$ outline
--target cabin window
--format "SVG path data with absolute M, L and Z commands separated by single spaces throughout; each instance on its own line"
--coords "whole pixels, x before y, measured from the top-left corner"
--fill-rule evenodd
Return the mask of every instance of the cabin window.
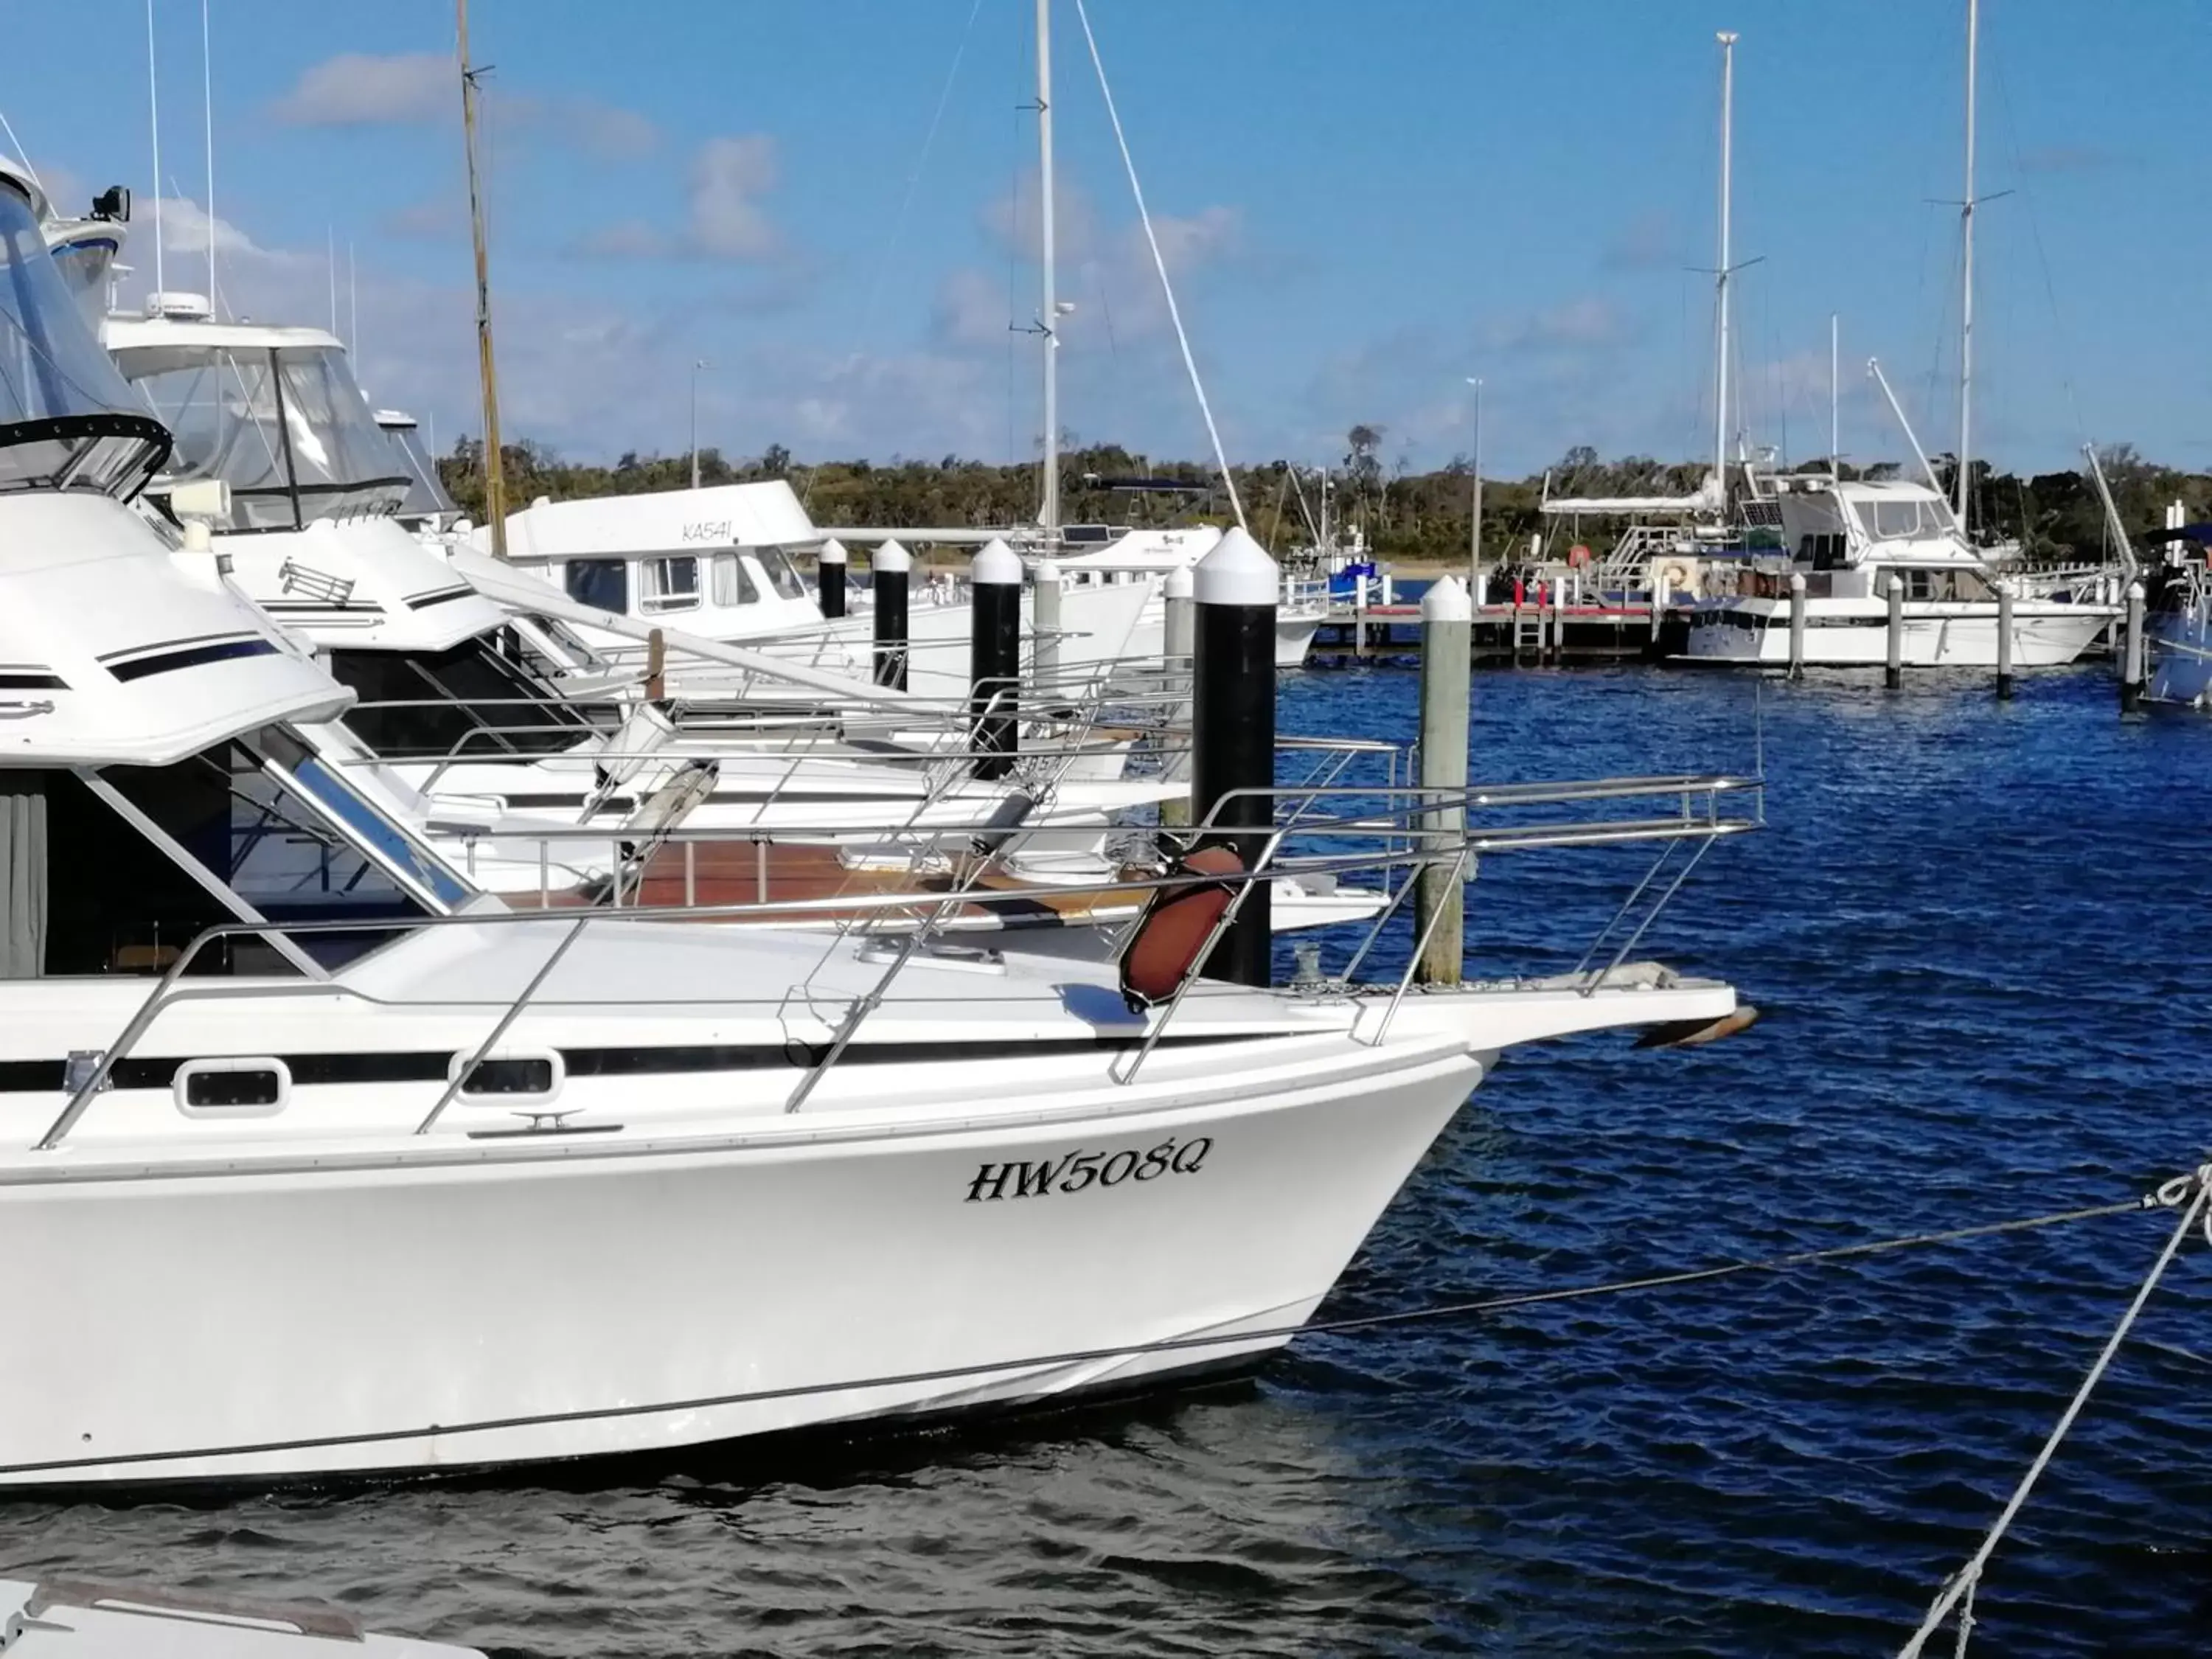
M 209 927 L 239 920 L 237 914 L 70 770 L 39 769 L 8 773 L 11 829 L 36 814 L 45 825 L 42 844 L 11 832 L 5 905 L 6 977 L 20 979 L 110 975 L 154 975 L 167 970 L 189 940 Z M 196 974 L 295 971 L 264 939 L 231 939 L 201 951 L 187 971 Z
M 739 558 L 734 555 L 719 555 L 712 561 L 713 604 L 726 608 L 758 603 L 761 597 L 758 588 Z
M 625 561 L 612 559 L 577 559 L 562 562 L 565 592 L 580 604 L 622 616 L 629 612 L 628 567 Z
M 477 638 L 441 653 L 339 650 L 327 659 L 331 675 L 356 691 L 361 701 L 343 716 L 345 726 L 383 759 L 490 759 L 503 755 L 539 756 L 564 752 L 598 728 L 579 708 L 549 695 L 541 684 Z
M 163 769 L 113 765 L 98 775 L 178 844 L 199 867 L 270 921 L 417 919 L 428 910 L 428 896 L 449 905 L 466 900 L 471 890 L 433 855 L 320 766 L 303 744 L 277 727 L 249 739 L 233 740 Z M 349 960 L 392 937 L 392 929 L 366 928 L 361 931 L 301 936 L 299 946 L 326 966 Z M 298 775 L 278 769 L 289 761 Z
M 699 561 L 696 556 L 671 556 L 640 561 L 641 609 L 651 613 L 696 607 L 700 601 Z
M 1816 571 L 1831 571 L 1843 568 L 1846 562 L 1846 538 L 1841 533 L 1807 534 L 1801 538 L 1798 555 L 1799 562 L 1808 564 Z
M 1879 540 L 1907 539 L 1940 535 L 1946 526 L 1938 504 L 1914 500 L 1877 500 L 1856 503 L 1856 512 L 1861 526 L 1870 538 Z
M 805 585 L 787 553 L 781 548 L 770 547 L 759 550 L 757 556 L 763 568 L 780 598 L 789 600 L 805 599 L 807 596 Z

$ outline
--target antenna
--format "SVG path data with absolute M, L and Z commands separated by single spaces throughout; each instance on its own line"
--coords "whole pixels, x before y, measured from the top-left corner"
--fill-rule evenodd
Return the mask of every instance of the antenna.
M 355 257 L 355 244 L 349 237 L 348 253 L 349 296 L 349 318 L 346 343 L 349 353 L 355 359 L 357 372 L 359 364 L 357 270 Z
M 209 300 L 212 309 L 217 297 L 214 147 L 212 108 L 210 0 L 201 0 L 203 44 L 204 135 L 206 165 L 206 223 Z
M 338 331 L 334 226 L 326 222 L 326 266 L 329 297 L 329 331 L 335 336 Z
M 163 269 L 163 248 L 161 186 L 158 112 L 157 66 L 155 54 L 155 0 L 146 0 L 149 81 L 149 123 L 154 178 L 155 256 L 155 290 L 157 294 L 165 289 Z

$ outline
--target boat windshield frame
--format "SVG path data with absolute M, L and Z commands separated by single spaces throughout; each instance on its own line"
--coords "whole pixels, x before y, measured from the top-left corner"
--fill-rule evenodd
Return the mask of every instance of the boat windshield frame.
M 140 408 L 102 347 L 53 256 L 29 197 L 0 175 L 0 492 L 84 490 L 127 501 L 143 489 L 172 453 L 172 437 L 166 426 Z
M 378 425 L 350 373 L 343 347 L 333 344 L 222 344 L 188 340 L 126 347 L 115 354 L 120 369 L 140 402 L 176 434 L 176 453 L 155 489 L 212 477 L 228 483 L 232 507 L 214 529 L 222 534 L 294 533 L 317 521 L 398 517 L 417 481 L 404 470 L 388 431 Z M 165 390 L 181 392 L 172 409 L 160 394 Z M 209 375 L 216 377 L 212 400 L 206 395 Z

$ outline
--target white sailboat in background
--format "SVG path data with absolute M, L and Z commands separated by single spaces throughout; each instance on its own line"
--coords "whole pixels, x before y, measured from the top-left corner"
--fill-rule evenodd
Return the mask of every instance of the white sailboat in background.
M 1999 663 L 2000 582 L 2014 587 L 2011 661 L 2021 667 L 2063 665 L 2090 647 L 2121 613 L 2109 592 L 2050 591 L 1975 544 L 1970 534 L 1975 169 L 1974 162 L 1978 0 L 1967 0 L 1959 453 L 1954 500 L 1948 498 L 1877 364 L 1869 366 L 1927 481 L 1842 480 L 1837 472 L 1776 475 L 1754 481 L 1782 526 L 1785 558 L 1744 561 L 1729 591 L 1689 605 L 1682 655 L 1693 662 L 1784 665 L 1790 661 L 1795 580 L 1803 579 L 1803 661 L 1809 665 L 1873 665 L 1886 663 L 1892 585 L 1900 591 L 1903 663 L 1927 666 L 1995 667 Z

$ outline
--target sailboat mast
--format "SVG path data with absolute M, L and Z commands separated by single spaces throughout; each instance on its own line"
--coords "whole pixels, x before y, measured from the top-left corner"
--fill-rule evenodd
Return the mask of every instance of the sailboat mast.
M 1839 313 L 1831 313 L 1831 463 L 1832 482 L 1840 483 L 1839 360 Z
M 1721 32 L 1716 36 L 1723 50 L 1721 149 L 1717 285 L 1717 327 L 1716 416 L 1714 477 L 1725 501 L 1728 428 L 1728 377 L 1729 337 L 1729 286 L 1731 247 L 1733 49 L 1738 37 L 1735 32 Z
M 1962 295 L 1960 358 L 1960 419 L 1955 513 L 1961 536 L 1968 532 L 1973 308 L 1974 293 L 1973 263 L 1974 245 L 1976 106 L 1978 0 L 1967 0 L 1966 68 L 1965 112 L 1965 179 L 1962 205 Z
M 1036 0 L 1036 12 L 1041 232 L 1043 443 L 1042 454 L 1039 523 L 1047 544 L 1057 541 L 1060 531 L 1059 432 L 1057 372 L 1057 326 L 1054 177 L 1052 113 L 1050 28 L 1051 0 Z
M 158 71 L 154 0 L 147 0 L 146 11 L 149 66 L 149 129 L 154 175 L 154 222 L 155 292 L 165 291 L 164 252 L 165 243 L 162 220 L 162 182 L 158 107 Z
M 470 58 L 468 33 L 468 0 L 457 0 L 458 38 L 477 292 L 477 327 L 484 426 L 485 510 L 494 557 L 507 558 L 505 497 L 489 289 L 487 241 L 477 155 L 477 82 Z

